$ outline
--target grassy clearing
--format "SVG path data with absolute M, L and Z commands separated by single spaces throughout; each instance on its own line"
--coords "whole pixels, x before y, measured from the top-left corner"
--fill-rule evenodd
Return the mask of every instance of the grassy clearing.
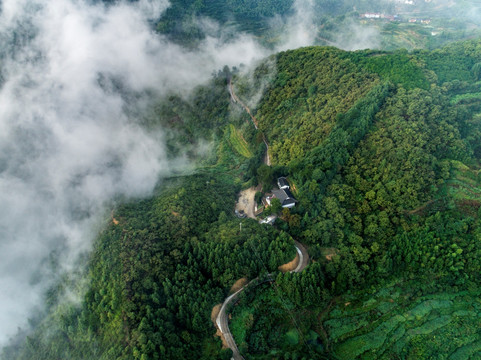
M 233 124 L 230 124 L 228 130 L 227 128 L 229 142 L 235 151 L 241 155 L 247 158 L 251 158 L 253 155 L 250 149 L 248 144 L 241 134 L 235 127 Z

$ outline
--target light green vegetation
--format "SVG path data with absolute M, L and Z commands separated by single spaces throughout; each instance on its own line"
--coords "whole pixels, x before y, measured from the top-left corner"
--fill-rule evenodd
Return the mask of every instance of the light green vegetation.
M 452 98 L 451 103 L 453 104 L 457 104 L 461 102 L 466 102 L 474 100 L 481 100 L 481 92 L 476 92 L 478 93 L 469 93 L 457 95 Z
M 295 329 L 290 329 L 285 335 L 287 343 L 291 345 L 297 345 L 299 342 L 299 334 L 297 330 Z
M 226 131 L 229 135 L 228 134 L 229 141 L 233 148 L 241 155 L 247 158 L 252 158 L 253 154 L 250 149 L 248 144 L 244 138 L 239 130 L 237 130 L 233 124 L 230 124 Z
M 475 170 L 458 161 L 451 161 L 451 169 L 452 176 L 445 182 L 449 193 L 449 197 L 453 199 L 461 206 L 466 203 L 468 203 L 472 206 L 480 207 L 481 203 L 481 179 L 479 170 Z

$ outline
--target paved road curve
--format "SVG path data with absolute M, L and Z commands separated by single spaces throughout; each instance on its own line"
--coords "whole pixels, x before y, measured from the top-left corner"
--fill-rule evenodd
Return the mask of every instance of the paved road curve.
M 233 359 L 237 360 L 244 359 L 239 352 L 236 344 L 233 338 L 228 325 L 228 315 L 226 311 L 227 306 L 236 299 L 239 294 L 244 290 L 245 286 L 236 292 L 225 299 L 224 303 L 223 303 L 216 320 L 217 325 L 223 335 L 228 347 L 232 350 L 233 354 Z
M 216 319 L 216 323 L 224 337 L 228 346 L 232 351 L 234 360 L 240 360 L 244 359 L 240 353 L 234 340 L 229 328 L 228 323 L 228 316 L 227 309 L 229 305 L 234 302 L 242 291 L 253 282 L 259 279 L 256 278 L 252 280 L 247 284 L 233 294 L 226 298 L 222 306 Z M 309 261 L 309 256 L 305 247 L 299 242 L 295 241 L 296 250 L 299 256 L 299 262 L 296 268 L 290 272 L 301 272 L 307 265 Z
M 308 265 L 309 261 L 309 257 L 308 253 L 306 249 L 302 244 L 297 241 L 293 241 L 295 242 L 296 249 L 299 255 L 299 263 L 297 267 L 292 271 L 290 272 L 294 272 L 296 273 L 300 272 Z

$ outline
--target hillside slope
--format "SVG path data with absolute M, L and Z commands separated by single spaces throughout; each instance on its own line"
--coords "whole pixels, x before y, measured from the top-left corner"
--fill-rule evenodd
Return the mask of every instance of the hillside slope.
M 365 358 L 376 358 L 376 351 L 382 345 L 370 344 L 360 349 L 358 341 L 375 341 L 375 335 L 344 342 L 366 332 L 365 328 L 340 338 L 335 335 L 336 328 L 323 326 L 323 319 L 328 318 L 332 305 L 343 303 L 341 295 L 354 290 L 380 286 L 389 281 L 415 278 L 408 288 L 421 289 L 414 299 L 429 295 L 438 298 L 461 289 L 475 290 L 479 277 L 481 248 L 477 240 L 481 229 L 478 192 L 480 99 L 478 93 L 479 40 L 454 44 L 433 52 L 344 52 L 330 48 L 307 48 L 278 54 L 276 58 L 278 71 L 259 106 L 256 115 L 269 144 L 274 166 L 281 166 L 294 184 L 300 204 L 290 211 L 282 228 L 309 246 L 310 253 L 320 261 L 322 275 L 283 275 L 277 281 L 282 291 L 260 290 L 239 312 L 239 316 L 254 318 L 246 330 L 237 334 L 239 341 L 244 342 L 244 353 L 252 358 L 292 353 L 356 358 L 368 351 Z M 412 356 L 426 351 L 434 356 L 436 347 L 429 336 L 408 336 L 397 348 L 383 347 L 385 356 Z M 446 321 L 421 334 L 448 336 L 448 314 L 453 314 L 455 308 L 444 311 Z M 284 303 L 295 312 L 284 311 L 280 314 L 264 306 L 265 302 Z M 304 341 L 288 342 L 293 328 Z M 473 329 L 467 324 L 459 324 L 459 334 Z M 346 296 L 346 304 L 356 301 L 356 296 Z M 389 319 L 373 317 L 378 325 Z M 457 347 L 450 347 L 449 352 L 457 352 Z M 406 323 L 407 329 L 418 325 Z M 434 277 L 437 285 L 429 285 Z M 332 348 L 332 340 L 339 344 Z M 323 344 L 322 350 L 315 344 Z

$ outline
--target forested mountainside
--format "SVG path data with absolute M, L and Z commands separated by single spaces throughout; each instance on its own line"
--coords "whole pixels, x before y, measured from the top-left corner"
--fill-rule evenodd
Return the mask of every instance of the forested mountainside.
M 481 312 L 478 298 L 481 262 L 481 185 L 479 175 L 481 148 L 481 41 L 466 41 L 433 51 L 348 52 L 329 47 L 311 47 L 277 53 L 248 75 L 226 68 L 214 75 L 210 84 L 197 89 L 189 99 L 173 95 L 157 104 L 145 121 L 145 127 L 161 124 L 169 129 L 172 154 L 185 149 L 186 156 L 197 164 L 190 174 L 166 180 L 152 198 L 120 205 L 112 213 L 89 258 L 86 295 L 72 306 L 62 301 L 71 291 L 69 278 L 48 293 L 49 314 L 24 341 L 22 336 L 2 353 L 7 359 L 230 359 L 231 351 L 223 348 L 210 315 L 213 307 L 224 300 L 235 280 L 273 273 L 275 279 L 248 290 L 232 311 L 231 328 L 241 354 L 250 359 L 441 358 L 476 358 L 481 350 L 481 336 L 476 320 Z M 280 212 L 274 227 L 233 215 L 239 190 L 257 185 L 269 192 L 279 176 L 286 176 L 298 202 L 293 209 L 266 209 L 265 213 Z M 307 246 L 312 262 L 301 273 L 282 273 L 276 269 L 295 258 L 294 238 Z M 266 86 L 259 104 L 251 109 L 259 126 L 258 131 L 240 105 L 231 101 L 228 89 L 230 81 L 239 98 L 247 103 L 262 84 Z M 270 166 L 264 164 L 265 140 L 269 145 Z
M 391 50 L 402 48 L 413 49 L 425 48 L 434 49 L 453 41 L 478 37 L 481 33 L 478 20 L 475 14 L 479 13 L 479 4 L 476 0 L 452 1 L 437 0 L 431 1 L 409 1 L 325 0 L 308 1 L 304 2 L 291 0 L 266 0 L 262 1 L 248 0 L 170 0 L 171 5 L 156 23 L 157 31 L 184 45 L 195 46 L 199 40 L 220 32 L 227 38 L 240 31 L 244 31 L 253 34 L 267 47 L 272 47 L 281 42 L 289 31 L 289 26 L 303 24 L 316 45 L 333 45 L 345 49 L 372 48 Z M 112 0 L 102 0 L 106 2 L 116 2 Z

